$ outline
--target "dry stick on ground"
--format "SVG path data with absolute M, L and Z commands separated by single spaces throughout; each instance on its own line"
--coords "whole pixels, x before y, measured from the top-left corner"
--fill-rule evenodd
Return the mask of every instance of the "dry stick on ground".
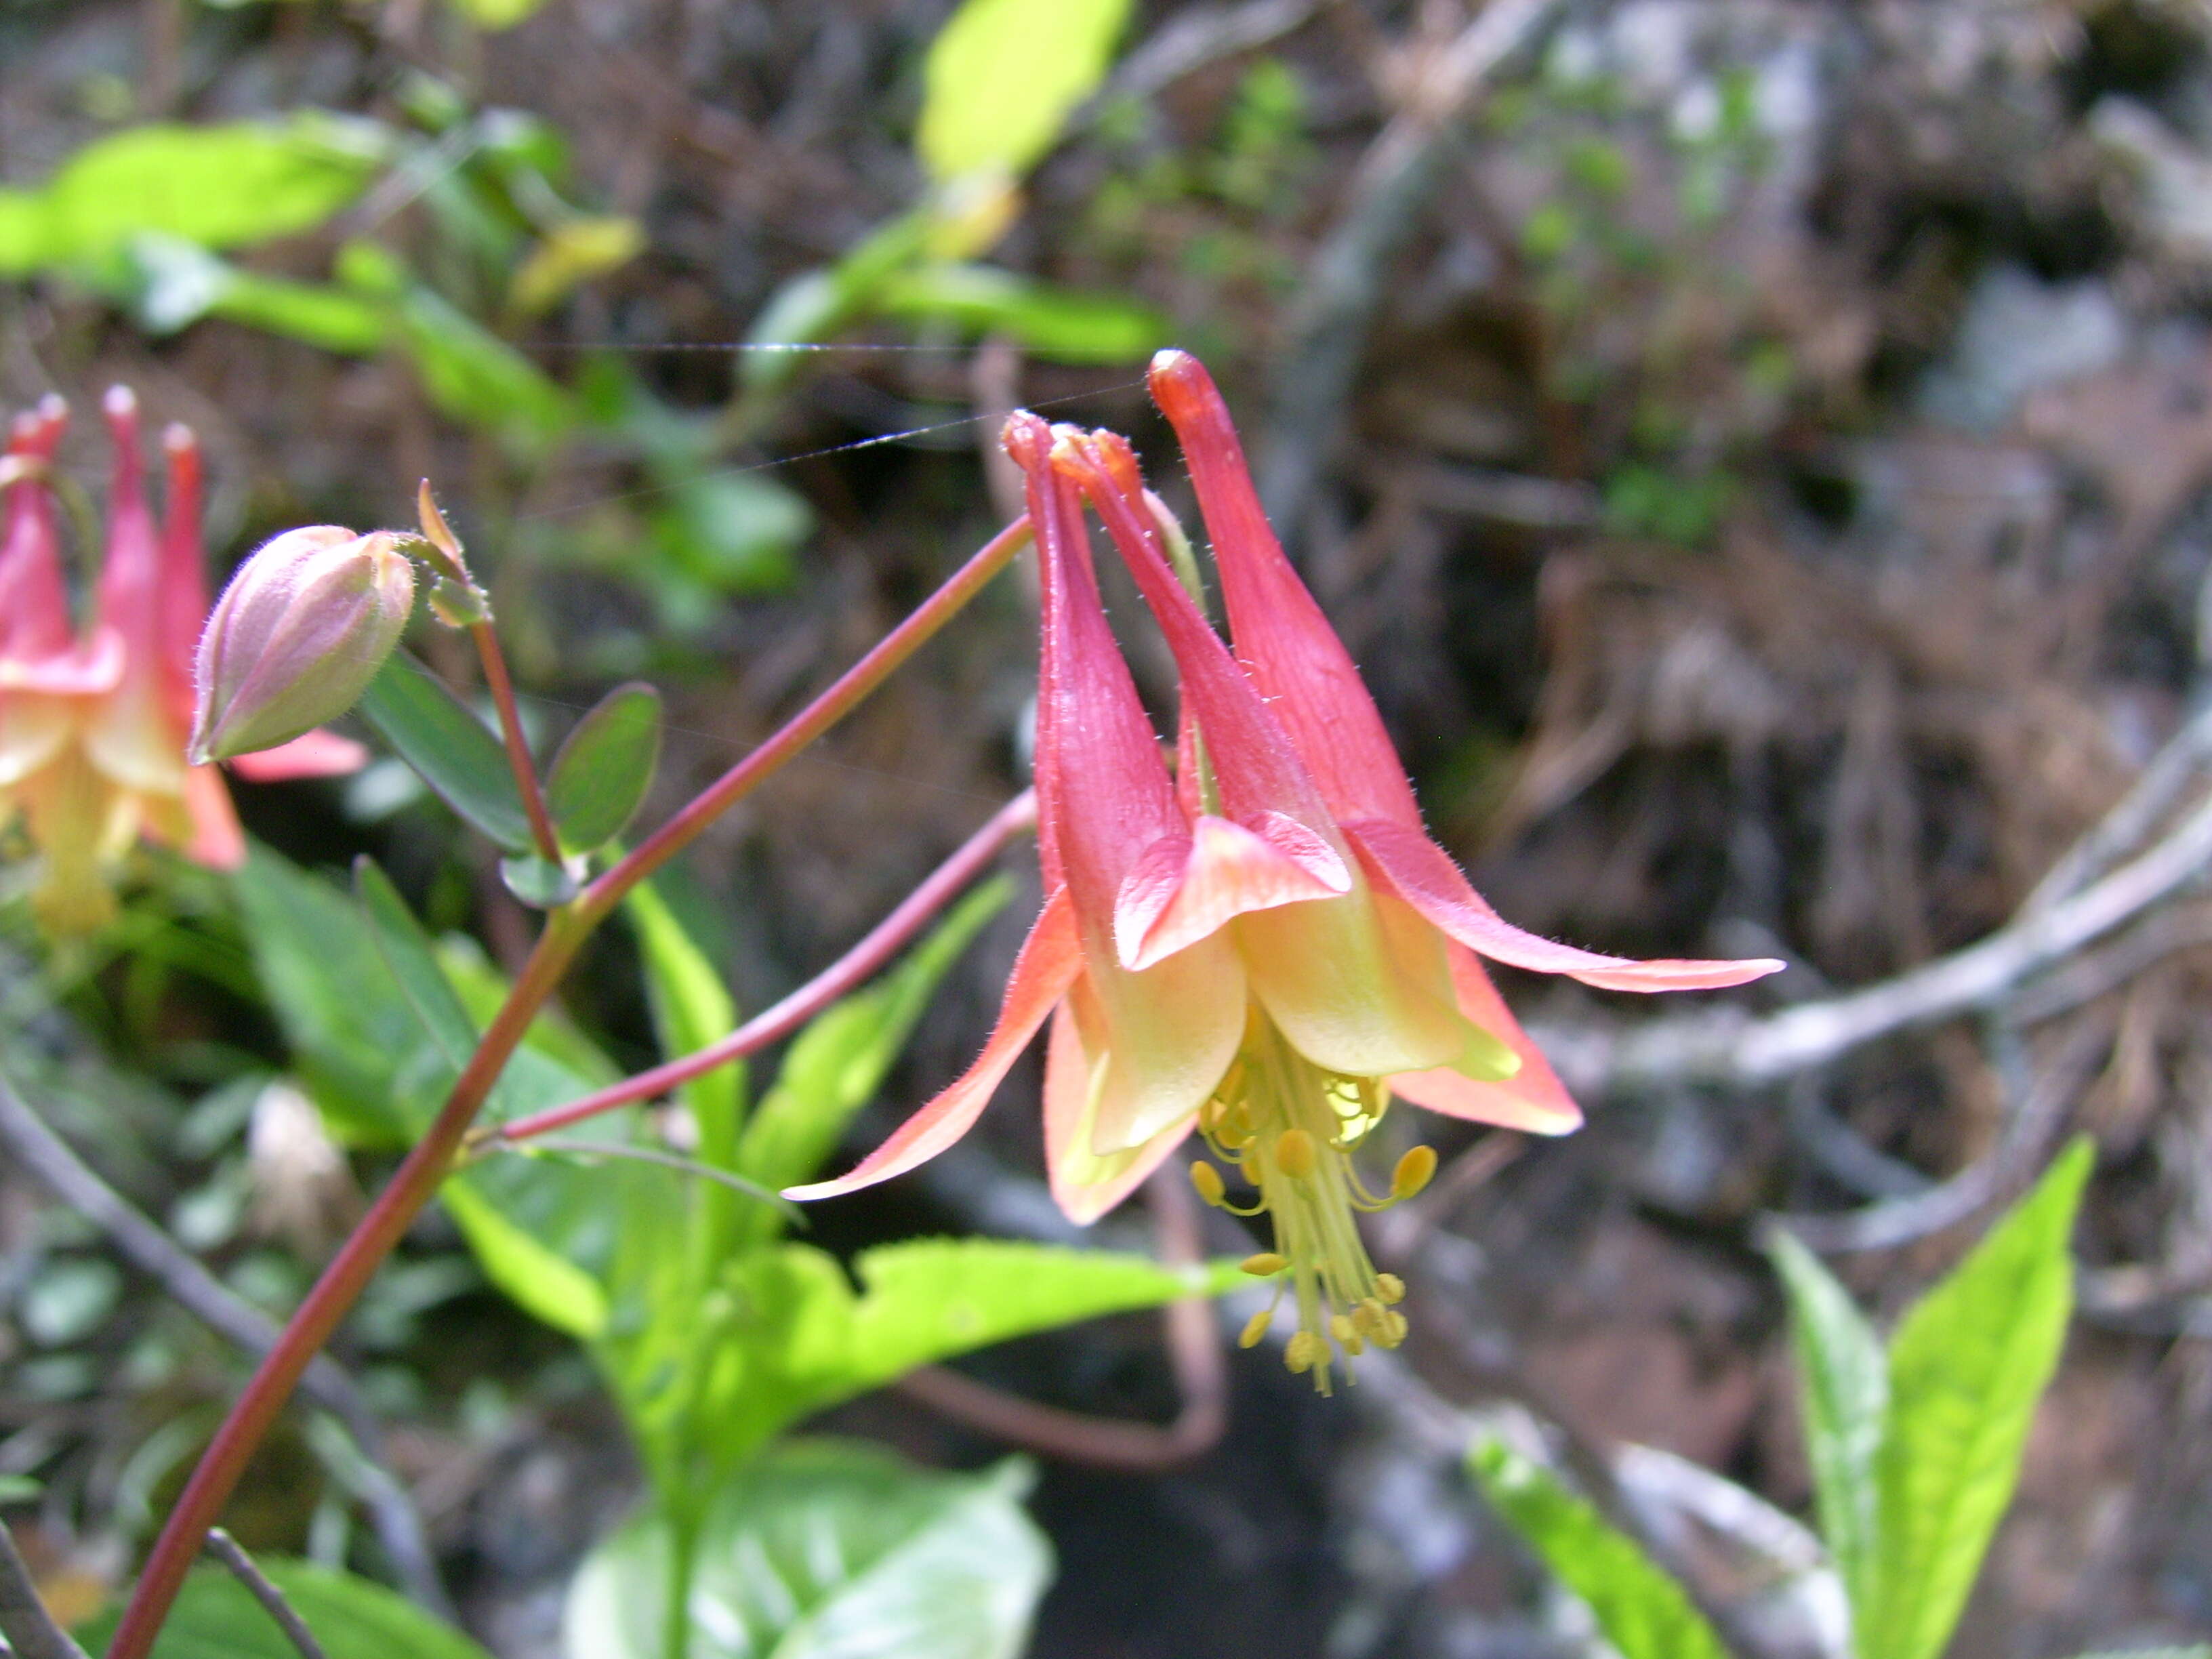
M 132 1264 L 160 1282 L 173 1300 L 234 1345 L 257 1358 L 266 1353 L 278 1338 L 276 1325 L 216 1279 L 204 1266 L 103 1181 L 0 1077 L 0 1141 L 60 1201 L 100 1227 Z M 393 1570 L 411 1599 L 441 1616 L 453 1614 L 419 1516 L 403 1486 L 384 1463 L 380 1425 L 347 1373 L 325 1354 L 311 1365 L 301 1385 L 310 1399 L 338 1419 L 362 1454 L 365 1480 L 362 1498 Z
M 1672 1083 L 1747 1088 L 1764 1087 L 1821 1066 L 1873 1041 L 2003 1004 L 2026 982 L 2200 878 L 2212 861 L 2212 796 L 2195 805 L 2148 849 L 2076 892 L 2020 911 L 2004 926 L 1977 944 L 1872 986 L 1752 1019 L 1733 1010 L 1666 1017 L 1626 1030 L 1532 1028 L 1532 1034 L 1572 1089 L 1593 1097 Z M 2203 715 L 2175 743 L 2196 742 Z M 2135 811 L 2132 795 L 2105 823 Z M 2101 824 L 2083 844 L 2109 840 Z
M 1358 366 L 1390 258 L 1410 232 L 1443 168 L 1454 133 L 1498 67 L 1528 43 L 1559 6 L 1560 0 L 1490 0 L 1480 16 L 1421 66 L 1400 109 L 1370 145 L 1346 191 L 1344 211 L 1310 260 L 1275 380 L 1274 402 L 1260 448 L 1260 495 L 1280 535 L 1293 541 L 1311 483 L 1329 446 Z
M 210 1528 L 204 1550 L 230 1571 L 276 1623 L 303 1659 L 327 1659 L 324 1650 L 311 1629 L 280 1590 L 261 1571 L 250 1556 L 223 1528 Z
M 1218 1442 L 1227 1424 L 1227 1374 L 1220 1332 L 1208 1297 L 1201 1294 L 1178 1299 L 1162 1313 L 1167 1343 L 1182 1404 L 1174 1421 L 1164 1427 L 1070 1412 L 1009 1395 L 944 1367 L 930 1366 L 910 1374 L 898 1383 L 899 1391 L 957 1421 L 1039 1453 L 1074 1462 L 1136 1472 L 1158 1472 L 1181 1466 L 1202 1455 Z M 1147 1180 L 1146 1193 L 1154 1213 L 1159 1253 L 1164 1261 L 1195 1267 L 1203 1259 L 1200 1220 L 1193 1194 L 1179 1167 L 1163 1167 Z
M 54 1620 L 40 1599 L 31 1573 L 17 1551 L 9 1529 L 0 1523 L 0 1632 L 17 1659 L 88 1659 L 84 1650 Z
M 1836 1215 L 1776 1213 L 1765 1218 L 1766 1224 L 1785 1229 L 1808 1247 L 1825 1254 L 1892 1249 L 1955 1225 L 2006 1194 L 2030 1176 L 2112 1039 L 2111 1023 L 2100 1020 L 2073 1033 L 2057 1058 L 2022 1089 L 2007 1089 L 2012 1099 L 2002 1133 L 1990 1152 L 1948 1179 L 1925 1189 Z

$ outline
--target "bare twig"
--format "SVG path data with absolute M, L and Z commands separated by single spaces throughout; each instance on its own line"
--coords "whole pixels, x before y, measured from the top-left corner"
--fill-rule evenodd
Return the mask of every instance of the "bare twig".
M 1152 36 L 1128 54 L 1113 75 L 1103 97 L 1090 106 L 1094 109 L 1114 99 L 1143 100 L 1157 94 L 1177 81 L 1215 61 L 1266 45 L 1298 29 L 1318 10 L 1318 0 L 1245 0 L 1240 4 L 1191 7 L 1176 12 Z
M 2016 1093 L 1997 1146 L 1984 1158 L 1949 1179 L 1924 1190 L 1838 1215 L 1772 1214 L 1766 1223 L 1786 1229 L 1810 1249 L 1830 1253 L 1892 1249 L 1958 1224 L 2024 1180 L 2051 1139 L 2111 1039 L 2109 1024 L 2097 1021 L 2073 1033 L 2057 1059 Z
M 1226 1425 L 1227 1374 L 1218 1323 L 1207 1297 L 1182 1297 L 1163 1310 L 1167 1343 L 1182 1404 L 1174 1421 L 1164 1426 L 1103 1418 L 1052 1407 L 1005 1393 L 945 1367 L 928 1366 L 910 1374 L 897 1385 L 900 1392 L 961 1423 L 1042 1454 L 1079 1463 L 1139 1472 L 1156 1472 L 1177 1467 L 1201 1455 L 1218 1442 Z M 1178 1168 L 1157 1170 L 1147 1183 L 1161 1259 L 1176 1265 L 1196 1265 L 1202 1258 L 1200 1224 L 1193 1196 Z
M 232 1573 L 282 1631 L 303 1659 L 327 1659 L 323 1649 L 310 1628 L 277 1587 L 264 1574 L 250 1556 L 223 1528 L 210 1528 L 204 1550 Z
M 88 1659 L 84 1650 L 54 1620 L 38 1595 L 34 1582 L 6 1526 L 0 1523 L 0 1632 L 17 1659 Z
M 108 1185 L 0 1078 L 0 1141 L 61 1203 L 100 1227 L 128 1261 L 161 1284 L 173 1300 L 234 1346 L 254 1356 L 264 1355 L 277 1340 L 276 1325 L 216 1279 L 203 1265 Z M 452 1613 L 423 1527 L 404 1488 L 384 1463 L 381 1426 L 347 1373 L 325 1354 L 311 1365 L 301 1384 L 309 1399 L 339 1419 L 362 1453 L 366 1479 L 362 1498 L 393 1570 L 412 1600 L 446 1617 Z
M 1977 944 L 1874 986 L 1753 1019 L 1733 1011 L 1663 1018 L 1613 1034 L 1584 1028 L 1533 1031 L 1565 1079 L 1584 1093 L 1600 1096 L 1660 1081 L 1750 1087 L 1769 1085 L 1827 1063 L 1869 1042 L 2005 1003 L 2023 983 L 2199 878 L 2212 859 L 2212 799 L 2198 805 L 2149 849 L 2080 891 L 2038 910 L 2025 911 Z

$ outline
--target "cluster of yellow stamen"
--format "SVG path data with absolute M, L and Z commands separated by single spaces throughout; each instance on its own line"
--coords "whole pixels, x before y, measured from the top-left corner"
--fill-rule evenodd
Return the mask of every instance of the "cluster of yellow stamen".
M 1340 1352 L 1347 1363 L 1367 1347 L 1395 1348 L 1404 1340 L 1407 1322 L 1396 1308 L 1406 1290 L 1396 1276 L 1376 1271 L 1359 1236 L 1353 1212 L 1378 1211 L 1420 1192 L 1434 1173 L 1437 1159 L 1431 1148 L 1418 1145 L 1399 1158 L 1386 1193 L 1377 1195 L 1363 1182 L 1350 1155 L 1380 1122 L 1390 1098 L 1381 1079 L 1329 1073 L 1299 1054 L 1255 1005 L 1240 1053 L 1200 1114 L 1199 1128 L 1218 1160 L 1239 1170 L 1257 1194 L 1249 1206 L 1231 1202 L 1220 1169 L 1202 1160 L 1191 1166 L 1192 1184 L 1204 1201 L 1241 1215 L 1271 1214 L 1277 1247 L 1244 1261 L 1246 1273 L 1277 1280 L 1276 1299 L 1247 1323 L 1239 1342 L 1250 1348 L 1264 1338 L 1286 1289 L 1297 1301 L 1301 1327 L 1285 1346 L 1285 1361 L 1293 1372 L 1311 1372 L 1320 1392 L 1330 1393 L 1330 1366 Z

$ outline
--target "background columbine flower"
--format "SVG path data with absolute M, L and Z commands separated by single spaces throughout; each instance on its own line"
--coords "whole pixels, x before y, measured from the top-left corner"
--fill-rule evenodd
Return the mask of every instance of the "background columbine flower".
M 0 538 L 0 821 L 19 817 L 44 859 L 33 902 L 43 926 L 63 934 L 94 930 L 113 915 L 111 868 L 142 833 L 215 868 L 232 867 L 244 857 L 244 839 L 222 778 L 211 767 L 186 765 L 184 748 L 193 711 L 192 657 L 208 605 L 199 530 L 200 453 L 190 431 L 173 425 L 163 435 L 168 493 L 158 526 L 144 495 L 137 399 L 126 388 L 114 387 L 102 403 L 113 454 L 106 541 L 90 629 L 76 636 L 60 562 L 58 515 L 48 474 L 67 413 L 53 398 L 14 424 L 9 454 L 16 462 Z M 255 757 L 246 775 L 261 779 L 324 775 L 357 769 L 365 752 L 344 739 L 313 732 L 295 745 Z

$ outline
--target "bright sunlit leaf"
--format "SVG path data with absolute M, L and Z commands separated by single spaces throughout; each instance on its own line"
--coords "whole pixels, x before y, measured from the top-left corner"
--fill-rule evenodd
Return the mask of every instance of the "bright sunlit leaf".
M 930 47 L 925 68 L 925 94 L 915 145 L 927 168 L 942 184 L 986 170 L 1021 174 L 1056 142 L 1070 113 L 1102 83 L 1128 12 L 1128 0 L 964 0 Z

